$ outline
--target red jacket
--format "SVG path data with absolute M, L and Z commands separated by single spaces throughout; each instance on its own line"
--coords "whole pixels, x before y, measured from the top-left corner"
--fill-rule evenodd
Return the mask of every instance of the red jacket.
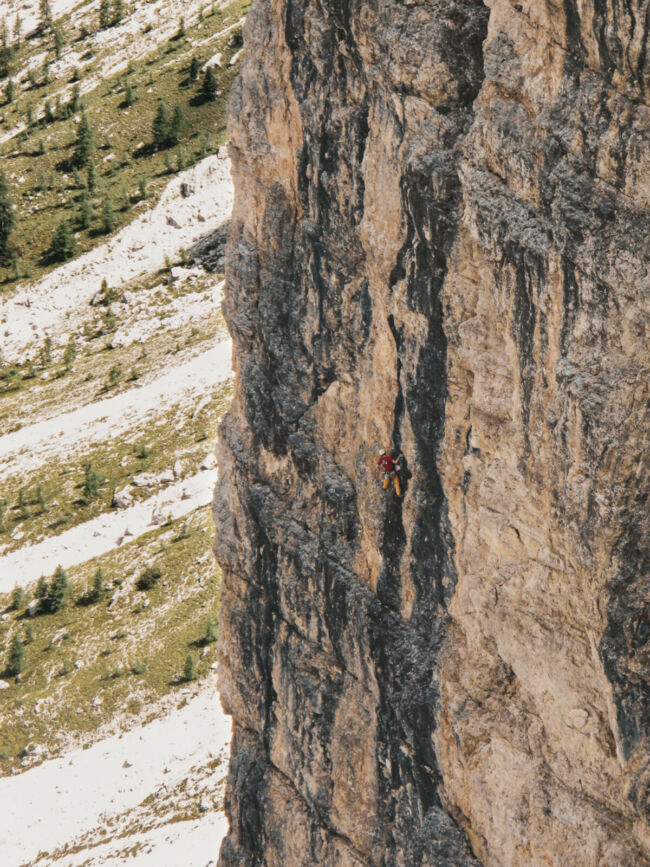
M 396 467 L 396 462 L 390 455 L 386 454 L 379 458 L 378 462 L 378 466 L 384 471 L 389 473 L 394 471 Z

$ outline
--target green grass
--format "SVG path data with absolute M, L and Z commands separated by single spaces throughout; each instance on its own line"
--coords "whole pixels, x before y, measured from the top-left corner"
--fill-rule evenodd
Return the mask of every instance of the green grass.
M 32 624 L 35 640 L 26 646 L 26 667 L 17 685 L 11 677 L 9 688 L 0 691 L 0 753 L 8 757 L 0 760 L 3 773 L 18 765 L 20 752 L 32 742 L 54 755 L 64 744 L 58 733 L 89 743 L 101 724 L 118 719 L 125 724 L 140 716 L 159 698 L 179 688 L 188 650 L 198 657 L 208 617 L 217 618 L 220 594 L 219 574 L 209 549 L 214 530 L 209 507 L 194 512 L 189 521 L 189 536 L 180 533 L 185 520 L 154 530 L 118 550 L 67 571 L 73 588 L 67 607 L 57 614 L 27 617 L 24 612 L 10 611 L 10 594 L 0 595 L 0 609 L 9 614 L 9 620 L 1 625 L 0 647 L 7 648 L 15 631 L 23 635 L 28 622 Z M 89 605 L 78 604 L 100 564 L 109 583 L 122 578 L 115 603 L 109 608 L 111 592 L 100 602 Z M 148 593 L 134 589 L 139 572 L 151 564 L 161 566 L 162 578 Z M 199 663 L 199 680 L 206 676 L 216 656 L 215 644 L 209 644 L 207 654 Z M 131 671 L 137 660 L 146 662 L 146 670 L 138 675 Z M 37 701 L 52 700 L 40 705 L 40 713 L 33 712 Z M 74 662 L 80 661 L 84 667 L 74 668 Z M 141 606 L 144 599 L 150 600 L 147 608 Z M 64 675 L 66 661 L 71 672 Z M 97 697 L 102 704 L 92 705 Z
M 99 83 L 83 100 L 97 146 L 94 157 L 99 176 L 99 187 L 93 198 L 96 216 L 90 229 L 80 230 L 79 213 L 86 170 L 80 170 L 80 183 L 76 182 L 72 171 L 63 167 L 72 154 L 76 125 L 73 117 L 29 129 L 26 134 L 15 137 L 2 146 L 2 167 L 9 177 L 17 210 L 18 226 L 14 238 L 23 273 L 36 277 L 54 264 L 49 258 L 49 246 L 53 231 L 65 216 L 79 233 L 78 244 L 80 253 L 103 241 L 100 214 L 102 201 L 108 197 L 114 205 L 115 231 L 132 219 L 134 208 L 139 207 L 139 177 L 146 176 L 148 184 L 148 202 L 154 201 L 170 179 L 167 164 L 171 158 L 172 171 L 176 171 L 177 151 L 151 152 L 147 147 L 152 139 L 151 129 L 159 99 L 163 99 L 171 111 L 178 104 L 187 119 L 182 144 L 185 162 L 188 166 L 206 153 L 213 152 L 226 140 L 225 102 L 240 65 L 229 66 L 228 61 L 240 48 L 230 44 L 232 32 L 223 37 L 216 36 L 226 17 L 232 22 L 247 12 L 250 0 L 235 0 L 204 20 L 199 31 L 188 30 L 186 38 L 167 42 L 151 55 L 135 64 L 131 74 L 121 73 Z M 223 55 L 223 66 L 218 75 L 221 94 L 214 103 L 194 104 L 199 85 L 188 81 L 189 64 L 195 51 L 188 43 L 194 36 L 207 40 L 211 35 L 215 38 L 195 50 L 202 63 L 219 50 Z M 14 102 L 3 107 L 4 126 L 12 128 L 26 115 L 29 103 L 34 105 L 61 88 L 62 81 L 21 92 Z M 130 108 L 123 107 L 127 77 L 137 99 Z M 9 264 L 0 273 L 6 289 L 17 282 Z M 26 43 L 15 62 L 18 69 L 25 63 L 34 46 Z M 45 154 L 40 153 L 40 141 L 45 145 Z
M 217 388 L 216 396 L 195 415 L 193 406 L 172 408 L 155 420 L 146 419 L 146 430 L 136 429 L 108 443 L 101 443 L 87 449 L 78 449 L 72 456 L 48 462 L 35 473 L 28 476 L 13 476 L 5 479 L 0 487 L 0 497 L 8 503 L 4 521 L 5 531 L 0 533 L 0 541 L 6 545 L 8 551 L 45 537 L 54 535 L 93 518 L 111 508 L 112 491 L 127 486 L 135 474 L 168 470 L 177 458 L 182 461 L 184 477 L 195 473 L 215 437 L 219 421 L 229 405 L 232 397 L 232 380 Z M 102 479 L 97 497 L 85 503 L 83 489 L 85 476 L 84 467 L 90 463 Z M 155 488 L 131 487 L 134 502 L 150 497 Z M 25 492 L 29 517 L 24 517 L 18 505 L 19 492 L 22 488 Z M 37 492 L 40 485 L 48 510 L 43 513 L 38 502 Z M 17 526 L 23 534 L 20 539 L 12 541 L 9 536 Z M 209 434 L 205 441 L 204 432 Z

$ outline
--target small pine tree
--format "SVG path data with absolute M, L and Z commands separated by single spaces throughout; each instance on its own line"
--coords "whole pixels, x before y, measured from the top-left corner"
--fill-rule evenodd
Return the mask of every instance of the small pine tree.
M 25 607 L 27 598 L 23 587 L 18 585 L 14 589 L 12 596 L 12 606 L 15 611 L 17 611 Z
M 35 595 L 36 599 L 40 600 L 44 600 L 47 596 L 48 592 L 48 584 L 46 578 L 42 575 L 38 583 L 36 588 Z
M 73 164 L 79 167 L 84 167 L 88 165 L 93 148 L 93 135 L 85 113 L 82 113 L 81 120 L 77 128 L 77 134 L 73 159 Z
M 80 87 L 79 83 L 76 83 L 73 89 L 69 106 L 69 113 L 74 114 L 78 112 L 81 108 L 81 96 Z
M 27 108 L 27 124 L 29 128 L 33 127 L 35 124 L 35 116 L 33 107 L 30 103 Z
M 103 200 L 102 207 L 102 226 L 104 233 L 110 233 L 114 228 L 114 219 L 112 205 L 109 197 L 107 197 Z
M 67 220 L 63 219 L 53 234 L 51 245 L 51 252 L 54 259 L 58 261 L 64 261 L 74 256 L 77 246 L 76 240 L 73 232 Z
M 61 566 L 58 566 L 55 572 L 51 583 L 48 589 L 48 593 L 46 599 L 46 607 L 49 613 L 55 613 L 61 610 L 65 606 L 69 589 L 69 584 L 66 572 Z
M 34 642 L 35 638 L 34 628 L 32 624 L 28 623 L 25 628 L 25 633 L 24 644 L 31 644 Z
M 196 55 L 191 61 L 189 73 L 189 77 L 192 82 L 194 82 L 197 80 L 200 68 L 200 63 Z
M 54 28 L 54 49 L 56 58 L 60 59 L 65 42 L 62 27 L 58 26 Z
M 85 191 L 82 196 L 80 208 L 80 224 L 82 229 L 86 230 L 90 228 L 92 224 L 94 215 L 92 203 Z
M 19 280 L 22 276 L 21 274 L 20 259 L 18 255 L 14 253 L 12 260 L 12 265 L 13 275 L 15 280 Z
M 23 643 L 18 634 L 15 634 L 12 640 L 9 653 L 8 668 L 10 674 L 17 676 L 23 671 L 25 662 L 25 652 Z
M 160 150 L 168 144 L 170 136 L 170 123 L 167 109 L 161 98 L 158 104 L 157 112 L 153 122 L 153 138 L 156 149 Z
M 181 39 L 185 37 L 186 33 L 186 28 L 185 21 L 183 16 L 181 16 L 179 22 L 179 28 L 177 34 L 177 38 Z
M 40 483 L 37 488 L 37 500 L 39 505 L 40 513 L 45 514 L 47 513 L 48 509 L 43 489 Z
M 206 630 L 204 640 L 205 643 L 215 643 L 218 639 L 218 631 L 217 627 L 212 618 L 208 618 L 206 626 Z
M 92 194 L 96 191 L 97 185 L 97 170 L 95 165 L 92 161 L 88 164 L 87 175 L 87 181 L 88 191 Z
M 11 236 L 16 223 L 13 205 L 10 195 L 8 182 L 4 172 L 0 171 L 0 261 L 7 259 L 9 253 Z
M 70 371 L 77 354 L 77 350 L 76 343 L 73 336 L 71 336 L 64 352 L 63 361 L 67 371 Z
M 49 0 L 40 0 L 39 4 L 40 18 L 40 30 L 43 32 L 52 25 L 52 17 L 51 8 Z
M 10 78 L 7 83 L 5 90 L 5 95 L 6 103 L 8 104 L 12 103 L 15 97 L 15 86 L 13 80 Z
M 182 171 L 185 167 L 186 163 L 185 162 L 185 157 L 184 152 L 181 146 L 179 145 L 176 150 L 177 162 L 177 171 Z
M 145 200 L 147 197 L 147 177 L 143 175 L 138 178 L 139 195 L 141 200 Z
M 197 663 L 195 658 L 192 653 L 188 653 L 185 664 L 184 671 L 184 676 L 187 681 L 192 681 L 197 679 L 198 673 Z
M 50 124 L 54 122 L 55 118 L 51 102 L 47 100 L 44 107 L 44 120 L 46 124 Z
M 183 136 L 183 134 L 186 124 L 185 118 L 180 106 L 175 106 L 170 129 L 170 144 L 177 144 Z
M 83 494 L 85 502 L 89 502 L 98 496 L 100 484 L 100 479 L 99 475 L 91 463 L 87 463 L 84 468 L 85 474 L 83 489 Z
M 93 580 L 93 587 L 90 595 L 91 601 L 95 603 L 100 601 L 104 596 L 106 591 L 104 574 L 100 566 L 98 567 Z
M 17 12 L 16 15 L 13 34 L 15 43 L 15 48 L 18 49 L 19 48 L 22 34 L 22 20 Z
M 127 82 L 125 89 L 125 94 L 124 105 L 127 107 L 131 107 L 134 103 L 135 99 L 133 87 Z
M 21 488 L 19 492 L 18 503 L 17 505 L 23 519 L 26 519 L 30 517 L 29 509 L 27 503 L 26 493 L 24 488 Z
M 51 363 L 52 359 L 52 349 L 53 345 L 52 338 L 48 335 L 45 339 L 42 351 L 41 359 L 44 367 Z
M 111 4 L 110 0 L 101 0 L 99 14 L 99 23 L 100 29 L 105 29 L 109 27 L 111 23 Z
M 207 102 L 215 100 L 218 92 L 218 86 L 217 79 L 212 67 L 210 65 L 206 70 L 201 87 L 200 94 L 203 101 Z

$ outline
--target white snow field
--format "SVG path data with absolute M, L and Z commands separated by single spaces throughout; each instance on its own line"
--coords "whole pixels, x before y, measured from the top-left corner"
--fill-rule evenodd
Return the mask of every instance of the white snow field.
M 135 385 L 121 394 L 83 406 L 42 422 L 26 426 L 14 432 L 0 437 L 0 478 L 10 473 L 29 473 L 55 456 L 62 456 L 81 444 L 85 445 L 114 439 L 121 433 L 133 428 L 138 420 L 153 412 L 161 412 L 177 403 L 181 397 L 204 396 L 231 376 L 231 340 L 225 340 L 198 356 L 164 373 L 153 381 L 141 386 Z
M 194 766 L 205 764 L 214 757 L 223 756 L 230 739 L 230 720 L 223 712 L 213 684 L 180 709 L 173 710 L 165 717 L 122 735 L 116 735 L 85 749 L 74 750 L 61 758 L 48 761 L 19 775 L 0 779 L 0 863 L 5 867 L 18 867 L 35 859 L 40 852 L 50 852 L 101 826 L 124 811 L 132 809 L 163 786 L 170 789 L 186 778 Z M 225 818 L 215 822 L 215 813 L 207 812 L 205 829 L 201 821 L 177 823 L 154 834 L 143 834 L 142 864 L 202 867 L 218 856 L 221 835 L 225 833 Z M 85 858 L 74 860 L 66 855 L 54 863 L 68 865 L 84 863 L 94 850 L 85 850 Z M 170 850 L 164 838 L 168 835 L 176 838 Z M 125 849 L 130 837 L 115 841 Z M 112 859 L 108 862 L 99 860 L 89 863 L 124 863 Z M 168 860 L 175 848 L 175 860 Z M 134 857 L 128 863 L 139 863 Z
M 0 558 L 0 592 L 10 592 L 15 585 L 24 586 L 37 580 L 41 575 L 50 576 L 58 565 L 68 568 L 103 554 L 163 523 L 169 515 L 174 519 L 186 516 L 211 502 L 217 475 L 217 470 L 205 470 L 194 476 L 171 485 L 150 498 L 121 511 L 104 513 L 95 518 L 36 544 L 25 546 Z

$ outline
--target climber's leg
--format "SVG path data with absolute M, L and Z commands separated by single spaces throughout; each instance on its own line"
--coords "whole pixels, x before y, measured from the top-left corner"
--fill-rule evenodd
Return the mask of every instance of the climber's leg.
M 387 473 L 384 477 L 383 485 L 383 489 L 385 490 L 389 487 L 390 481 L 390 477 Z
M 397 474 L 397 472 L 394 476 L 394 480 L 395 490 L 398 497 L 401 497 L 401 488 L 399 478 Z

